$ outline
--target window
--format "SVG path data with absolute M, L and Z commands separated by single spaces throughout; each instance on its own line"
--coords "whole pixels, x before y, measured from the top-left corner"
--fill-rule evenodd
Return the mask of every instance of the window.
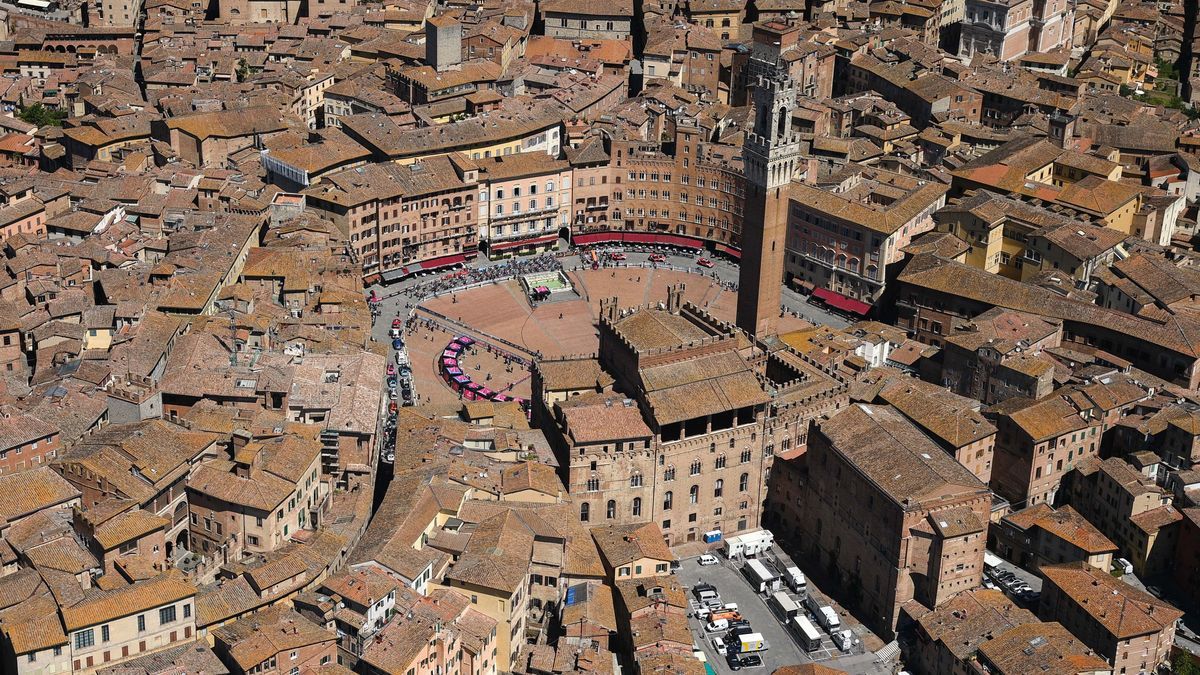
M 689 491 L 689 504 L 695 504 L 698 502 L 699 486 L 693 484 Z
M 641 487 L 643 484 L 643 478 L 640 473 L 636 473 L 630 477 L 630 487 Z
M 714 465 L 715 469 L 722 469 L 726 467 L 726 455 L 721 455 L 715 460 Z
M 101 628 L 101 635 L 102 643 L 106 643 L 110 641 L 110 629 L 108 625 L 103 625 Z
M 608 519 L 612 519 L 616 517 L 616 504 L 615 500 L 608 500 L 606 507 L 606 516 Z
M 160 625 L 164 625 L 172 622 L 176 620 L 176 610 L 173 605 L 166 607 L 160 608 L 159 613 L 160 621 Z
M 600 489 L 599 482 L 599 478 L 589 478 L 586 487 L 587 491 L 597 491 Z
M 137 628 L 138 632 L 143 632 L 146 630 L 145 621 L 145 615 L 137 615 Z
M 185 603 L 183 606 L 183 614 L 184 618 L 191 618 L 191 607 L 190 603 Z
M 632 514 L 635 518 L 641 516 L 642 504 L 642 500 L 639 496 L 633 499 L 632 506 Z
M 745 450 L 741 453 L 740 460 L 741 463 L 748 463 L 751 458 L 751 450 Z
M 664 481 L 671 481 L 675 479 L 675 468 L 672 466 L 666 468 L 663 475 Z
M 667 491 L 664 496 L 663 507 L 664 510 L 670 510 L 673 505 L 673 491 Z
M 690 467 L 690 475 L 692 476 L 699 475 L 701 471 L 701 464 L 699 460 L 694 460 Z
M 714 489 L 714 497 L 718 498 L 722 496 L 723 492 L 723 479 L 719 479 L 715 482 Z
M 94 634 L 92 628 L 77 632 L 74 636 L 75 649 L 82 649 L 90 647 L 94 645 Z
M 747 473 L 742 473 L 739 479 L 739 491 L 744 492 L 748 490 L 748 478 L 749 478 Z
M 590 517 L 590 506 L 587 502 L 580 505 L 580 518 L 581 522 L 588 522 Z

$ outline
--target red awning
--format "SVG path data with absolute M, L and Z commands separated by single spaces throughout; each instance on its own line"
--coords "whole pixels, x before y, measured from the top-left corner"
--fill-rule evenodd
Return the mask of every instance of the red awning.
M 717 250 L 733 257 L 740 260 L 740 251 L 736 248 L 723 244 L 717 242 L 716 246 L 716 250 Z
M 536 246 L 552 242 L 558 239 L 558 234 L 552 234 L 539 237 L 528 239 L 498 242 L 491 244 L 490 251 L 497 251 L 528 246 Z
M 829 306 L 863 316 L 867 315 L 871 309 L 871 305 L 855 299 L 849 298 L 845 296 L 824 288 L 817 288 L 812 291 L 812 296 L 823 301 Z
M 614 237 L 613 233 L 607 232 L 599 232 L 595 233 L 590 233 L 574 235 L 572 243 L 575 245 L 589 245 L 611 241 Z
M 698 240 L 678 235 L 664 234 L 658 236 L 658 243 L 666 245 L 697 249 L 702 248 L 703 244 Z
M 421 269 L 428 270 L 440 268 L 462 263 L 465 263 L 466 259 L 464 255 L 456 254 L 423 261 L 419 263 Z

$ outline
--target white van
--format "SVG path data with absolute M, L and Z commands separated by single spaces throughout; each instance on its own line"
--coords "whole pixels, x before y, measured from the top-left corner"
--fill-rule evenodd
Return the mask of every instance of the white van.
M 705 631 L 709 633 L 715 633 L 727 630 L 729 626 L 729 621 L 726 619 L 718 619 L 718 620 L 710 622 L 705 625 Z
M 793 566 L 786 569 L 784 576 L 789 588 L 796 593 L 805 593 L 807 589 L 805 576 L 798 568 Z
M 835 611 L 829 606 L 822 606 L 816 617 L 818 621 L 826 630 L 832 634 L 840 629 L 840 620 Z

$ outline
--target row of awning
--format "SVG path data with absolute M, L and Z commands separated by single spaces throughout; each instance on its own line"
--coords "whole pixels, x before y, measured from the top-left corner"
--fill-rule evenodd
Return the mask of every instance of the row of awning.
M 536 246 L 554 242 L 558 239 L 557 233 L 534 238 L 505 241 L 489 242 L 489 250 L 493 252 L 529 246 Z
M 698 239 L 682 235 L 626 231 L 605 231 L 580 234 L 573 236 L 572 243 L 577 246 L 590 245 L 605 243 L 618 243 L 673 246 L 682 248 L 699 249 L 704 248 L 704 242 Z M 739 255 L 734 248 L 717 243 L 717 248 L 735 256 Z
M 872 306 L 870 304 L 845 296 L 824 288 L 815 288 L 812 292 L 811 296 L 822 301 L 827 305 L 831 307 L 862 316 L 866 316 L 870 311 Z
M 381 280 L 385 283 L 399 280 L 421 271 L 428 271 L 465 263 L 467 257 L 460 253 L 411 263 L 400 268 L 386 271 L 381 274 Z

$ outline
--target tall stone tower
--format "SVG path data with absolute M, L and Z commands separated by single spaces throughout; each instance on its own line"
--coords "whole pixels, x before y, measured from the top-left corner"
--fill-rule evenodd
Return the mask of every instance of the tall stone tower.
M 462 24 L 448 15 L 432 16 L 426 20 L 426 64 L 432 67 L 438 72 L 442 72 L 460 67 L 462 60 Z
M 752 83 L 755 118 L 752 132 L 747 135 L 743 148 L 744 171 L 748 179 L 748 191 L 741 234 L 741 261 L 736 316 L 736 326 L 760 338 L 776 334 L 780 313 L 787 225 L 788 186 L 800 163 L 801 146 L 799 135 L 792 130 L 791 119 L 797 96 L 795 84 L 776 54 L 756 44 L 748 66 Z

